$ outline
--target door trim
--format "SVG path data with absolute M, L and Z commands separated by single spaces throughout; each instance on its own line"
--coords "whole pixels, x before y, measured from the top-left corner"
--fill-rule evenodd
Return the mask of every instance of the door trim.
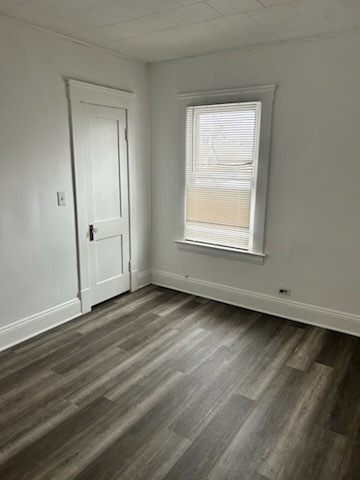
M 76 216 L 79 284 L 79 296 L 81 304 L 81 313 L 86 313 L 90 311 L 92 306 L 90 279 L 88 230 L 86 200 L 85 167 L 82 151 L 82 137 L 80 121 L 81 117 L 80 112 L 81 104 L 85 103 L 113 108 L 120 108 L 126 110 L 127 114 L 128 144 L 128 153 L 127 157 L 128 165 L 129 219 L 130 276 L 130 290 L 134 291 L 138 289 L 137 260 L 137 246 L 134 241 L 137 237 L 136 222 L 135 176 L 136 154 L 134 133 L 135 129 L 134 110 L 136 97 L 135 93 L 111 88 L 71 79 L 66 79 L 67 93 L 70 106 L 70 115 L 72 150 Z

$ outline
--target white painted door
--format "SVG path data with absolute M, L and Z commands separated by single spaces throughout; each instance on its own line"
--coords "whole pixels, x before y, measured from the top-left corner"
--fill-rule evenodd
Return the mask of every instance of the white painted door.
M 81 107 L 82 127 L 82 138 L 86 195 L 89 253 L 89 274 L 92 306 L 122 293 L 130 289 L 129 258 L 130 260 L 128 186 L 127 128 L 126 110 L 122 109 L 82 103 Z

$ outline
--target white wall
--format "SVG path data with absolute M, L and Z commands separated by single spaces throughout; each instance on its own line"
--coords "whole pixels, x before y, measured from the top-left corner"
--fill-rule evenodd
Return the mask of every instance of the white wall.
M 153 248 L 152 253 L 153 278 L 155 282 L 287 316 L 359 333 L 360 239 L 360 223 L 358 219 L 360 166 L 358 149 L 360 98 L 360 42 L 358 36 L 344 36 L 337 39 L 300 44 L 277 45 L 248 52 L 234 51 L 195 58 L 156 64 L 151 67 Z M 137 182 L 138 271 L 145 272 L 150 268 L 150 171 L 148 145 L 149 87 L 148 67 L 0 18 L 0 349 L 63 320 L 79 311 L 75 224 L 68 108 L 64 78 L 68 77 L 136 92 Z M 266 83 L 278 83 L 274 112 L 272 153 L 269 184 L 266 237 L 266 260 L 263 266 L 180 251 L 174 244 L 177 212 L 177 176 L 182 160 L 178 154 L 178 108 L 176 94 L 180 92 L 233 87 Z M 291 301 L 285 302 L 276 295 L 279 284 L 292 288 Z M 57 207 L 56 191 L 66 191 L 67 207 Z
M 360 36 L 348 35 L 337 38 L 296 44 L 284 44 L 258 48 L 251 51 L 235 51 L 151 65 L 151 129 L 152 153 L 153 279 L 156 283 L 202 294 L 281 315 L 360 334 L 360 226 L 359 217 L 360 195 L 359 117 L 360 107 Z M 278 85 L 274 109 L 265 245 L 267 257 L 263 266 L 181 251 L 175 245 L 177 209 L 177 173 L 183 162 L 178 153 L 179 110 L 176 95 L 182 92 L 227 88 L 274 83 Z M 283 299 L 276 293 L 280 285 L 291 288 L 291 297 Z
M 77 259 L 68 106 L 64 79 L 68 77 L 136 92 L 137 184 L 138 239 L 137 265 L 140 272 L 150 269 L 150 239 L 149 124 L 149 87 L 148 66 L 123 60 L 102 51 L 82 46 L 61 38 L 0 18 L 0 248 L 0 267 L 1 277 L 0 300 L 0 345 L 17 341 L 19 335 L 25 336 L 48 327 L 47 319 L 42 317 L 35 329 L 26 329 L 28 316 L 35 316 L 29 320 L 38 320 L 39 313 L 70 304 L 71 308 L 57 314 L 55 321 L 63 321 L 68 314 L 75 313 L 74 307 L 78 292 Z M 66 191 L 67 207 L 57 207 L 56 191 Z M 12 332 L 12 325 L 18 326 L 22 332 Z M 1 340 L 1 334 L 13 333 Z

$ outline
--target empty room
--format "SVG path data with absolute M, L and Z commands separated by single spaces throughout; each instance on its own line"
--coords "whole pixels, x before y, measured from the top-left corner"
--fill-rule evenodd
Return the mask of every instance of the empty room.
M 360 0 L 0 0 L 0 480 L 360 480 L 360 153 Z

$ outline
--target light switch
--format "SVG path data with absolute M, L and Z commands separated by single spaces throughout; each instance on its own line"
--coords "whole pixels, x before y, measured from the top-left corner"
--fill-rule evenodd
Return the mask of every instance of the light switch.
M 65 196 L 65 192 L 57 192 L 58 204 L 58 206 L 65 206 L 66 204 Z

